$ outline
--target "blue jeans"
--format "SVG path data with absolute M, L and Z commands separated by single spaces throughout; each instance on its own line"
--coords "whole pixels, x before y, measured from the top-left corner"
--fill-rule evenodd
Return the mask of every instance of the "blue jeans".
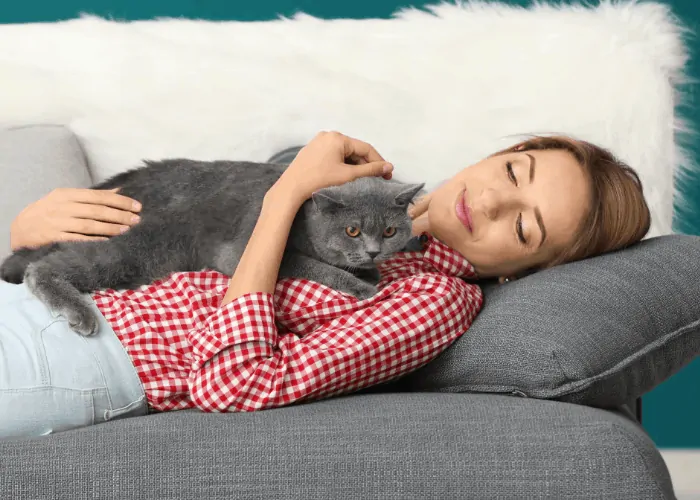
M 114 332 L 93 303 L 94 309 L 99 318 L 99 331 L 92 337 L 83 337 L 71 330 L 63 317 L 54 314 L 23 285 L 15 285 L 0 281 L 0 439 L 40 436 L 121 418 L 148 414 L 148 408 L 143 388 L 131 360 Z

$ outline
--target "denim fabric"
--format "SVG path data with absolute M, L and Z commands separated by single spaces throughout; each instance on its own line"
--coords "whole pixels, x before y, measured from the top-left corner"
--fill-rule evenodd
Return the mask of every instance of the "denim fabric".
M 148 412 L 145 394 L 132 362 L 114 332 L 93 304 L 100 321 L 99 331 L 91 337 L 83 337 L 73 332 L 64 318 L 54 314 L 23 285 L 15 285 L 0 281 L 0 438 L 32 437 L 49 434 L 130 416 L 144 415 Z

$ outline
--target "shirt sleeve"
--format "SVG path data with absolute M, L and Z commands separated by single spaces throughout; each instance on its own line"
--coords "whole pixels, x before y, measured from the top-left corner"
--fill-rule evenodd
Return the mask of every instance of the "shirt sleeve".
M 278 407 L 305 400 L 319 399 L 353 391 L 392 379 L 416 369 L 432 360 L 467 330 L 480 308 L 483 300 L 480 288 L 453 277 L 430 273 L 394 280 L 369 301 L 356 302 L 351 312 L 335 306 L 332 301 L 317 309 L 316 316 L 307 312 L 295 318 L 287 318 L 290 329 L 281 335 L 276 326 L 273 295 L 253 292 L 225 305 L 188 335 L 195 357 L 188 383 L 193 401 L 199 409 L 210 412 L 249 411 Z M 344 311 L 334 315 L 336 309 Z

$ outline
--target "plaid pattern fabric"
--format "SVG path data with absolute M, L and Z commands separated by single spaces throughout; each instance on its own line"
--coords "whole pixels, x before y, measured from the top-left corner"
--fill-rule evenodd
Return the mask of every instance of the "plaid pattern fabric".
M 422 251 L 399 253 L 380 265 L 381 279 L 377 295 L 362 301 L 309 280 L 287 279 L 279 280 L 274 294 L 250 293 L 219 308 L 230 278 L 215 271 L 175 273 L 165 279 L 135 290 L 106 290 L 93 294 L 97 305 L 129 353 L 143 384 L 150 406 L 161 411 L 198 407 L 206 412 L 251 411 L 347 393 L 403 375 L 428 363 L 466 331 L 481 307 L 483 300 L 480 288 L 461 279 L 476 277 L 473 268 L 461 255 L 434 239 L 426 237 Z

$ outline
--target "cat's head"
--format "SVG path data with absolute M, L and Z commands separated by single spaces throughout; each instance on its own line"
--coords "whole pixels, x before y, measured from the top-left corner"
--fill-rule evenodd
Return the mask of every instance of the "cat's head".
M 337 267 L 355 269 L 373 269 L 377 263 L 392 254 L 403 249 L 411 237 L 412 222 L 406 211 L 417 193 L 423 188 L 424 184 L 407 184 L 368 176 L 340 186 L 328 188 L 316 192 L 305 206 L 305 220 L 307 233 L 317 255 L 324 261 Z

